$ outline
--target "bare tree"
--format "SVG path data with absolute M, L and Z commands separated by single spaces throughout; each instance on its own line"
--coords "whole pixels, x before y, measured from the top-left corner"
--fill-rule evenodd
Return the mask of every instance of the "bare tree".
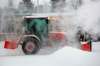
M 52 7 L 52 11 L 56 11 L 61 10 L 61 7 L 62 9 L 65 5 L 65 1 L 67 0 L 51 0 Z M 59 10 L 59 8 L 60 8 L 60 9 Z
M 29 9 L 33 9 L 33 4 L 31 0 L 23 0 L 25 6 Z
M 25 15 L 30 15 L 34 12 L 33 11 L 34 6 L 31 0 L 22 0 L 19 4 L 19 8 L 18 6 L 20 14 Z

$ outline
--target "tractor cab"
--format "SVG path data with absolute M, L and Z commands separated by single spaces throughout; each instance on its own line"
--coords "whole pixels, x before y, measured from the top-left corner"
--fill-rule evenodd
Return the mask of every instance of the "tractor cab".
M 24 27 L 25 35 L 33 35 L 33 34 L 37 36 L 41 41 L 43 39 L 41 38 L 46 38 L 48 35 L 48 21 L 49 21 L 47 17 L 37 17 L 27 16 L 25 17 L 24 18 L 23 25 Z

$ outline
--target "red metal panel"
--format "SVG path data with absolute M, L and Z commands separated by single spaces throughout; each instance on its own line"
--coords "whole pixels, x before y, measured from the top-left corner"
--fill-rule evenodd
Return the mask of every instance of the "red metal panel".
M 81 45 L 81 49 L 85 51 L 91 51 L 91 45 L 87 42 Z
M 16 49 L 17 47 L 16 41 L 5 40 L 4 48 L 9 49 Z

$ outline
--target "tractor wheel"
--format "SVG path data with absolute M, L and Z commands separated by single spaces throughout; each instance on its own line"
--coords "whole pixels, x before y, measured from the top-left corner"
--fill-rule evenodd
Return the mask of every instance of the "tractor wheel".
M 41 44 L 40 46 L 40 41 L 38 39 L 30 37 L 29 37 L 25 38 L 25 40 L 23 41 L 22 48 L 23 52 L 27 55 L 35 54 L 39 51 Z

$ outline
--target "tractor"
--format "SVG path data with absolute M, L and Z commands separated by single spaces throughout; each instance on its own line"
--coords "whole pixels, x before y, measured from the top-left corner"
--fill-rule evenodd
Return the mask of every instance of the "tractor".
M 38 14 L 40 15 L 36 14 L 36 15 L 30 16 L 25 16 L 23 17 L 21 22 L 19 22 L 22 26 L 23 27 L 19 27 L 19 30 L 20 29 L 22 33 L 18 33 L 21 35 L 17 35 L 17 41 L 15 38 L 15 42 L 12 38 L 11 41 L 7 40 L 5 42 L 4 48 L 14 49 L 18 48 L 19 45 L 21 45 L 23 52 L 27 55 L 35 54 L 43 47 L 47 45 L 53 44 L 52 42 L 54 42 L 54 44 L 60 44 L 58 43 L 65 42 L 65 45 L 67 40 L 66 33 L 66 31 L 64 31 L 64 26 L 62 22 L 60 20 L 62 19 L 62 15 L 66 17 L 68 21 L 72 18 L 71 16 L 60 14 L 61 15 L 57 14 L 58 15 L 54 14 L 48 15 L 44 14 L 46 15 Z M 86 42 L 90 43 L 85 45 L 89 45 L 87 46 L 91 47 L 91 40 L 90 38 L 86 38 L 85 36 L 88 35 L 86 32 L 84 36 L 83 35 L 80 30 L 77 34 L 78 35 L 77 39 L 79 39 L 79 42 Z M 11 37 L 11 35 L 6 35 L 9 36 Z M 15 36 L 15 34 L 12 35 Z M 88 49 L 91 50 L 91 48 Z M 18 27 L 18 25 L 16 26 Z M 19 32 L 18 30 L 17 32 Z M 82 46 L 83 48 L 83 45 Z
M 22 23 L 23 27 L 23 31 L 24 31 L 23 35 L 20 39 L 19 42 L 21 43 L 17 43 L 22 45 L 22 49 L 24 53 L 29 55 L 30 54 L 34 54 L 38 52 L 41 47 L 43 43 L 43 39 L 47 39 L 48 37 L 48 25 L 49 21 L 47 17 L 37 17 L 39 18 L 30 16 L 25 16 L 23 22 Z
M 36 54 L 40 49 L 41 47 L 48 44 L 50 39 L 52 39 L 53 41 L 53 39 L 58 41 L 63 39 L 64 37 L 64 32 L 61 32 L 60 29 L 58 29 L 55 31 L 52 30 L 53 24 L 55 26 L 54 23 L 54 21 L 56 21 L 58 17 L 59 16 L 54 17 L 56 16 L 24 16 L 22 24 L 23 28 L 23 33 L 17 43 L 18 46 L 19 44 L 22 45 L 22 49 L 24 53 L 28 55 L 32 54 Z M 59 28 L 61 27 L 56 27 Z M 53 20 L 53 23 L 52 22 Z

